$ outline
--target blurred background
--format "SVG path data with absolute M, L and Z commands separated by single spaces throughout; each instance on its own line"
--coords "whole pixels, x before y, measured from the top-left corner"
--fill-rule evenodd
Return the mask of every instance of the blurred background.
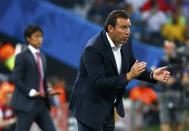
M 14 127 L 15 121 L 7 125 L 2 123 L 7 120 L 15 117 L 9 105 L 14 86 L 9 80 L 11 73 L 14 68 L 14 63 L 15 57 L 26 45 L 24 41 L 23 33 L 26 27 L 31 24 L 41 26 L 44 32 L 44 41 L 42 49 L 47 58 L 48 76 L 49 86 L 56 90 L 60 91 L 61 95 L 52 97 L 52 108 L 51 113 L 58 131 L 77 131 L 76 122 L 71 113 L 69 112 L 68 107 L 73 84 L 76 77 L 81 53 L 87 41 L 99 31 L 103 29 L 104 21 L 108 13 L 115 9 L 123 9 L 130 13 L 132 38 L 134 52 L 137 59 L 146 61 L 148 68 L 153 69 L 162 66 L 167 65 L 173 77 L 167 85 L 159 84 L 153 85 L 135 80 L 131 82 L 125 90 L 124 104 L 126 113 L 126 116 L 123 120 L 116 115 L 116 131 L 168 131 L 169 126 L 176 131 L 185 131 L 189 130 L 189 115 L 188 111 L 189 107 L 189 12 L 189 0 L 1 0 L 0 3 L 0 129 L 7 131 L 12 131 Z M 39 131 L 38 127 L 34 123 L 32 127 L 31 131 Z

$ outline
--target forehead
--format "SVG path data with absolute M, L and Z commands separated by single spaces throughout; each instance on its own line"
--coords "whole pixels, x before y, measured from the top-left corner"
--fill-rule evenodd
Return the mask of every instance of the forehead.
M 42 36 L 44 34 L 40 31 L 36 31 L 32 33 L 31 36 L 40 36 L 38 35 Z
M 38 30 L 34 32 L 32 33 L 34 34 L 42 34 L 42 32 Z
M 122 18 L 117 18 L 116 25 L 120 25 L 131 26 L 131 23 L 129 17 L 128 19 Z

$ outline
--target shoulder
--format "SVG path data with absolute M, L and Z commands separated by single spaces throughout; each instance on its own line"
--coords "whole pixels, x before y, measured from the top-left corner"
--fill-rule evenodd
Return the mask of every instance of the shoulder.
M 30 52 L 28 48 L 25 49 L 16 55 L 16 59 L 22 59 L 28 56 L 26 55 Z
M 85 48 L 85 50 L 94 50 L 99 51 L 103 50 L 105 43 L 103 32 L 102 30 L 100 33 L 99 31 L 99 33 L 95 35 L 90 39 L 89 40 L 86 45 Z
M 89 39 L 86 45 L 86 47 L 90 46 L 94 46 L 98 45 L 99 42 L 101 42 L 100 34 L 99 33 L 95 35 L 90 39 Z
M 46 62 L 46 57 L 45 52 L 44 54 L 41 50 L 41 56 Z
M 45 53 L 41 50 L 40 49 L 40 53 L 42 57 L 45 57 Z

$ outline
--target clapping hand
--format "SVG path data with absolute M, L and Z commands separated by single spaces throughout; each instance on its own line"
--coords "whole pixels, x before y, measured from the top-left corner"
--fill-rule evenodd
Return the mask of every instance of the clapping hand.
M 154 70 L 153 74 L 153 78 L 158 81 L 160 82 L 167 83 L 168 83 L 168 82 L 170 78 L 170 73 L 171 72 L 167 71 L 167 67 L 165 66 L 166 67 L 161 67 Z
M 137 59 L 134 64 L 131 68 L 130 72 L 127 73 L 127 79 L 130 80 L 131 80 L 137 77 L 143 72 L 145 71 L 146 67 L 146 63 L 142 61 L 143 62 L 139 62 Z

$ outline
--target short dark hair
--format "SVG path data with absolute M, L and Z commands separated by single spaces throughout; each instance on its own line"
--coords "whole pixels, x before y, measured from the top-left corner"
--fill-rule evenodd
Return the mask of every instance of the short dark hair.
M 26 42 L 28 43 L 27 38 L 28 37 L 29 37 L 34 33 L 38 31 L 42 33 L 43 35 L 43 31 L 41 27 L 36 25 L 29 25 L 24 32 L 24 37 Z
M 105 27 L 104 28 L 107 33 L 108 31 L 108 25 L 110 25 L 115 26 L 118 18 L 130 19 L 129 18 L 129 14 L 124 10 L 112 10 L 114 11 L 110 12 L 105 21 Z

